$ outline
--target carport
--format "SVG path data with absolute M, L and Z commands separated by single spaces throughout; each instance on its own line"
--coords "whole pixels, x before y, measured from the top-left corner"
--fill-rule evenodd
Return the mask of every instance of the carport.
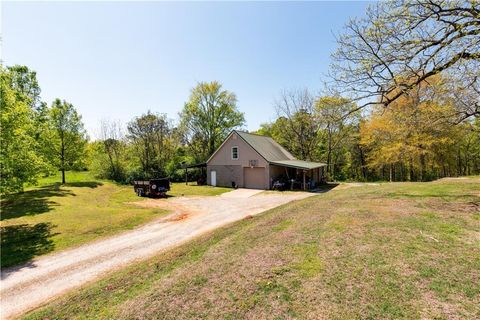
M 206 170 L 207 164 L 205 163 L 197 163 L 199 164 L 195 164 L 187 165 L 183 164 L 185 171 L 185 184 L 188 185 L 188 169 L 199 168 L 201 169 L 201 177 L 205 183 L 207 179 L 203 178 L 206 176 Z M 199 181 L 196 182 L 200 185 L 203 183 L 198 183 Z
M 299 160 L 288 160 L 274 161 L 270 162 L 270 180 L 272 183 L 282 177 L 284 177 L 291 182 L 290 188 L 293 189 L 295 184 L 301 183 L 301 189 L 304 190 L 310 189 L 314 186 L 324 182 L 325 180 L 325 174 L 324 169 L 327 164 Z

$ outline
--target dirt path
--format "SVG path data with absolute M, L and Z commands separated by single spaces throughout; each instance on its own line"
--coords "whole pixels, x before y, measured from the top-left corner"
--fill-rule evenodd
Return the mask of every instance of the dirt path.
M 107 272 L 120 268 L 137 260 L 141 260 L 178 245 L 204 233 L 227 224 L 281 205 L 291 201 L 305 198 L 314 194 L 300 192 L 287 195 L 267 194 L 258 194 L 240 189 L 224 196 L 206 197 L 190 197 L 174 198 L 166 200 L 144 200 L 139 205 L 164 207 L 171 208 L 174 212 L 166 217 L 152 222 L 137 229 L 106 239 L 98 241 L 37 259 L 25 265 L 2 270 L 0 291 L 1 299 L 1 319 L 12 318 L 36 307 L 71 289 L 92 281 Z

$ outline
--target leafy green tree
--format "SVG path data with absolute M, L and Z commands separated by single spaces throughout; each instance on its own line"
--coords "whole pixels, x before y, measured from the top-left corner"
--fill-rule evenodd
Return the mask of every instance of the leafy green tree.
M 319 132 L 321 142 L 324 146 L 325 151 L 321 152 L 320 159 L 327 162 L 327 172 L 329 178 L 335 178 L 337 170 L 336 162 L 344 150 L 345 143 L 352 133 L 352 125 L 358 118 L 358 114 L 351 114 L 349 118 L 344 116 L 355 109 L 355 105 L 348 99 L 336 96 L 322 96 L 315 103 L 315 118 L 320 127 Z
M 72 104 L 60 99 L 56 99 L 48 111 L 48 128 L 42 137 L 46 143 L 45 147 L 46 153 L 49 158 L 51 163 L 62 172 L 62 184 L 66 184 L 65 171 L 78 168 L 81 163 L 86 160 L 86 150 L 87 136 L 80 116 Z
M 44 141 L 41 141 L 41 137 L 44 131 L 47 130 L 48 106 L 45 102 L 41 101 L 41 96 L 40 98 L 41 90 L 37 78 L 36 72 L 28 68 L 27 66 L 16 65 L 7 67 L 6 70 L 10 76 L 11 82 L 11 87 L 16 94 L 17 99 L 24 102 L 34 111 L 30 114 L 34 122 L 34 136 L 37 141 L 37 145 L 40 149 L 43 145 Z M 38 150 L 38 152 L 42 152 L 42 150 Z
M 166 166 L 166 173 L 168 177 L 174 181 L 183 181 L 185 178 L 185 172 L 184 165 L 188 165 L 195 164 L 196 162 L 194 157 L 187 154 L 185 147 L 179 146 L 175 151 L 175 153 L 171 159 Z M 194 168 L 189 169 L 188 176 L 189 181 L 191 181 L 198 178 L 199 170 Z
M 357 130 L 359 117 L 358 113 L 354 112 L 347 117 L 345 115 L 355 108 L 355 104 L 349 100 L 338 96 L 326 96 L 315 99 L 307 90 L 299 91 L 292 91 L 284 91 L 275 104 L 278 117 L 274 122 L 262 124 L 257 133 L 270 136 L 283 146 L 299 159 L 327 162 L 328 177 L 332 179 L 347 178 L 347 171 L 356 173 L 355 169 L 346 168 L 352 163 L 358 163 L 362 159 L 353 158 L 348 151 L 353 148 L 354 141 L 353 136 Z
M 443 176 L 449 175 L 449 168 L 456 167 L 455 174 L 460 176 L 463 175 L 471 175 L 480 173 L 480 116 L 472 121 L 458 124 L 452 129 L 455 129 L 455 135 L 452 139 L 456 142 L 454 148 L 439 150 L 437 152 L 440 158 L 440 161 L 447 159 L 450 161 L 446 166 L 442 166 Z
M 302 157 L 301 153 L 299 152 L 298 143 L 292 138 L 293 134 L 290 130 L 289 122 L 290 120 L 283 116 L 276 118 L 275 121 L 261 124 L 259 130 L 252 132 L 257 134 L 271 137 L 295 156 L 299 158 Z
M 289 138 L 290 134 L 288 132 L 288 119 L 282 116 L 276 119 L 275 121 L 267 123 L 263 123 L 260 125 L 260 129 L 252 133 L 271 137 L 277 142 L 284 147 L 293 154 L 297 154 L 293 150 L 295 149 L 292 142 Z
M 150 112 L 132 120 L 127 126 L 128 135 L 127 136 L 131 144 L 134 159 L 140 166 L 141 173 L 137 174 L 145 178 L 163 176 L 166 172 L 166 166 L 171 158 L 178 143 L 171 124 L 165 115 L 155 114 Z
M 271 137 L 273 136 L 273 129 L 274 123 L 270 122 L 265 122 L 267 123 L 261 123 L 259 129 L 251 133 Z
M 34 116 L 33 111 L 28 104 L 28 98 L 15 88 L 11 73 L 0 66 L 0 172 L 0 194 L 22 191 L 24 183 L 35 183 L 37 178 L 42 172 L 44 168 L 42 157 L 38 154 L 37 142 L 35 138 Z
M 35 71 L 30 70 L 28 67 L 19 65 L 6 67 L 11 78 L 11 84 L 12 88 L 17 94 L 17 98 L 25 102 L 35 111 L 43 106 L 40 97 L 41 90 L 39 86 Z
M 348 125 L 349 134 L 346 139 L 345 143 L 346 147 L 347 165 L 341 169 L 346 173 L 344 175 L 346 179 L 351 179 L 361 181 L 365 181 L 374 178 L 372 174 L 369 170 L 367 166 L 366 157 L 366 152 L 365 148 L 361 145 L 360 140 L 360 128 L 364 120 L 364 119 L 359 117 L 359 121 L 355 123 Z
M 189 142 L 193 147 L 197 146 L 194 151 L 197 156 L 198 160 L 206 160 L 216 149 L 231 130 L 242 126 L 245 122 L 243 113 L 239 112 L 236 105 L 237 101 L 235 94 L 226 90 L 222 90 L 222 85 L 218 82 L 202 82 L 192 89 L 189 100 L 185 105 L 180 115 L 181 119 L 181 125 L 185 130 Z
M 381 108 L 374 111 L 369 120 L 362 125 L 361 132 L 361 143 L 369 149 L 367 160 L 370 167 L 388 171 L 389 180 L 394 182 L 400 171 L 400 180 L 417 180 L 426 181 L 436 176 L 439 168 L 447 163 L 449 158 L 439 157 L 439 155 L 452 153 L 458 128 L 447 123 L 448 115 L 452 113 L 453 106 L 436 101 L 434 96 L 426 99 L 431 92 L 441 87 L 441 80 L 437 77 L 419 85 L 416 91 L 401 97 L 391 104 L 387 111 Z

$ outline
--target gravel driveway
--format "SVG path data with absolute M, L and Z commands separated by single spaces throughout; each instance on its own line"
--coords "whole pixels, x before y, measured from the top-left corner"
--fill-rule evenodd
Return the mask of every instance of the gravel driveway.
M 206 232 L 227 224 L 295 200 L 306 198 L 314 194 L 301 192 L 284 194 L 260 193 L 256 190 L 239 189 L 219 196 L 211 197 L 183 197 L 160 200 L 149 199 L 135 203 L 142 206 L 172 208 L 173 213 L 138 228 L 107 239 L 96 241 L 76 248 L 39 258 L 25 265 L 6 269 L 1 271 L 1 319 L 11 318 L 38 306 L 67 291 L 91 281 L 107 272 L 120 268 L 137 260 L 141 260 L 178 245 Z

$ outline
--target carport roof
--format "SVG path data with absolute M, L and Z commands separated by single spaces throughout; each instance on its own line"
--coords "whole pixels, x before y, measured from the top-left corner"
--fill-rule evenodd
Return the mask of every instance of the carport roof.
M 299 160 L 283 160 L 279 161 L 272 161 L 269 163 L 276 165 L 300 169 L 309 170 L 317 168 L 326 166 L 326 164 L 322 163 L 305 161 Z

